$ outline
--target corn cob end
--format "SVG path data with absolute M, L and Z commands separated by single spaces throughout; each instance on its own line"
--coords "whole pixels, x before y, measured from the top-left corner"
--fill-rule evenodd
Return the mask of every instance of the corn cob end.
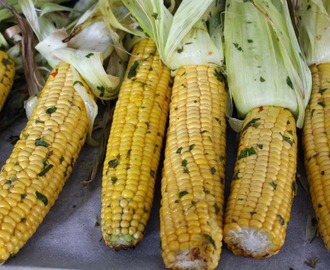
M 232 228 L 227 231 L 226 236 L 226 240 L 228 247 L 232 250 L 235 255 L 248 256 L 256 258 L 270 257 L 278 252 L 273 252 L 274 248 L 273 241 L 266 232 L 259 229 L 248 227 L 242 227 L 240 228 Z

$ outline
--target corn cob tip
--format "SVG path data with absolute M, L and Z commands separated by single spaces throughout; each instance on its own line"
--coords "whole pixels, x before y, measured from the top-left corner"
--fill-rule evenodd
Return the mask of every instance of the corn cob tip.
M 273 248 L 273 242 L 267 234 L 266 232 L 256 228 L 246 227 L 241 227 L 241 228 L 228 231 L 225 241 L 229 247 L 235 247 L 231 249 L 235 255 L 239 255 L 248 256 L 255 258 L 259 258 L 268 257 L 274 255 Z
M 188 249 L 177 253 L 176 260 L 171 268 L 171 269 L 176 270 L 205 270 L 210 269 L 208 261 L 208 257 L 207 259 L 200 251 L 199 248 L 191 248 L 193 249 Z
M 107 244 L 111 247 L 117 251 L 121 250 L 125 250 L 132 249 L 136 247 L 138 243 L 138 240 L 133 237 L 135 236 L 128 234 L 110 234 L 109 236 L 108 234 L 108 239 Z

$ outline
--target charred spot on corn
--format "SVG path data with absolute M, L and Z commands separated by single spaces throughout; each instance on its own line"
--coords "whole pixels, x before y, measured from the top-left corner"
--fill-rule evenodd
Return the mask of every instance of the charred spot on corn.
M 20 221 L 20 223 L 26 223 L 26 218 L 21 218 Z
M 44 140 L 42 138 L 38 138 L 35 140 L 35 144 L 36 146 L 49 147 L 49 143 L 48 143 Z
M 51 114 L 55 112 L 56 112 L 57 108 L 58 107 L 52 106 L 54 107 L 47 108 L 46 111 L 47 114 Z
M 188 194 L 188 192 L 186 191 L 181 191 L 181 193 L 180 191 L 178 195 L 180 199 L 184 196 Z
M 240 153 L 238 157 L 238 160 L 250 156 L 257 154 L 257 153 L 254 147 L 253 146 L 251 147 L 247 147 L 243 149 Z
M 137 70 L 139 66 L 139 62 L 137 61 L 135 61 L 131 67 L 128 73 L 128 79 L 132 79 L 131 78 L 136 76 Z
M 48 204 L 48 200 L 46 196 L 41 193 L 37 191 L 35 192 L 37 199 L 41 200 L 44 204 L 46 207 Z

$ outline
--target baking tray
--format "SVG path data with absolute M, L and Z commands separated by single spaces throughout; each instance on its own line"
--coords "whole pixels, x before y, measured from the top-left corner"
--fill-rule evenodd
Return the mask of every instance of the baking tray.
M 115 251 L 108 248 L 103 241 L 99 224 L 100 220 L 101 182 L 101 171 L 99 171 L 95 180 L 86 186 L 82 185 L 82 181 L 86 180 L 93 158 L 97 155 L 98 149 L 85 144 L 70 177 L 67 181 L 57 201 L 35 233 L 18 254 L 8 260 L 1 268 L 6 269 L 24 270 L 37 269 L 82 269 L 103 270 L 114 269 L 119 270 L 134 269 L 139 270 L 154 269 L 165 269 L 161 255 L 160 246 L 159 225 L 160 187 L 160 178 L 159 176 L 155 187 L 155 199 L 150 219 L 145 232 L 145 236 L 141 243 L 133 250 L 121 251 Z M 318 270 L 330 270 L 330 255 L 326 250 L 319 236 L 310 241 L 306 241 L 306 228 L 307 220 L 311 212 L 311 205 L 309 195 L 298 180 L 298 190 L 293 202 L 291 218 L 287 231 L 286 241 L 279 253 L 269 258 L 261 259 L 255 259 L 233 255 L 224 244 L 219 264 L 217 270 L 237 269 L 250 270 L 262 269 L 295 270 L 310 270 L 314 267 Z M 0 166 L 5 162 L 13 147 L 8 140 L 11 136 L 17 136 L 26 123 L 26 119 L 23 115 L 16 122 L 0 133 Z M 236 153 L 237 135 L 228 127 L 227 146 L 227 174 L 225 195 L 228 196 L 229 186 L 229 177 L 232 173 Z M 305 173 L 301 163 L 298 167 L 298 175 L 304 177 Z

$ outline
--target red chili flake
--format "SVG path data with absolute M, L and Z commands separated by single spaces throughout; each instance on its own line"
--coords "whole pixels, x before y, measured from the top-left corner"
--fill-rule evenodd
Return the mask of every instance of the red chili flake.
M 54 77 L 56 77 L 58 73 L 58 71 L 56 70 L 50 73 L 50 75 Z
M 259 106 L 259 111 L 258 112 L 264 111 L 262 110 L 264 109 L 263 106 Z

